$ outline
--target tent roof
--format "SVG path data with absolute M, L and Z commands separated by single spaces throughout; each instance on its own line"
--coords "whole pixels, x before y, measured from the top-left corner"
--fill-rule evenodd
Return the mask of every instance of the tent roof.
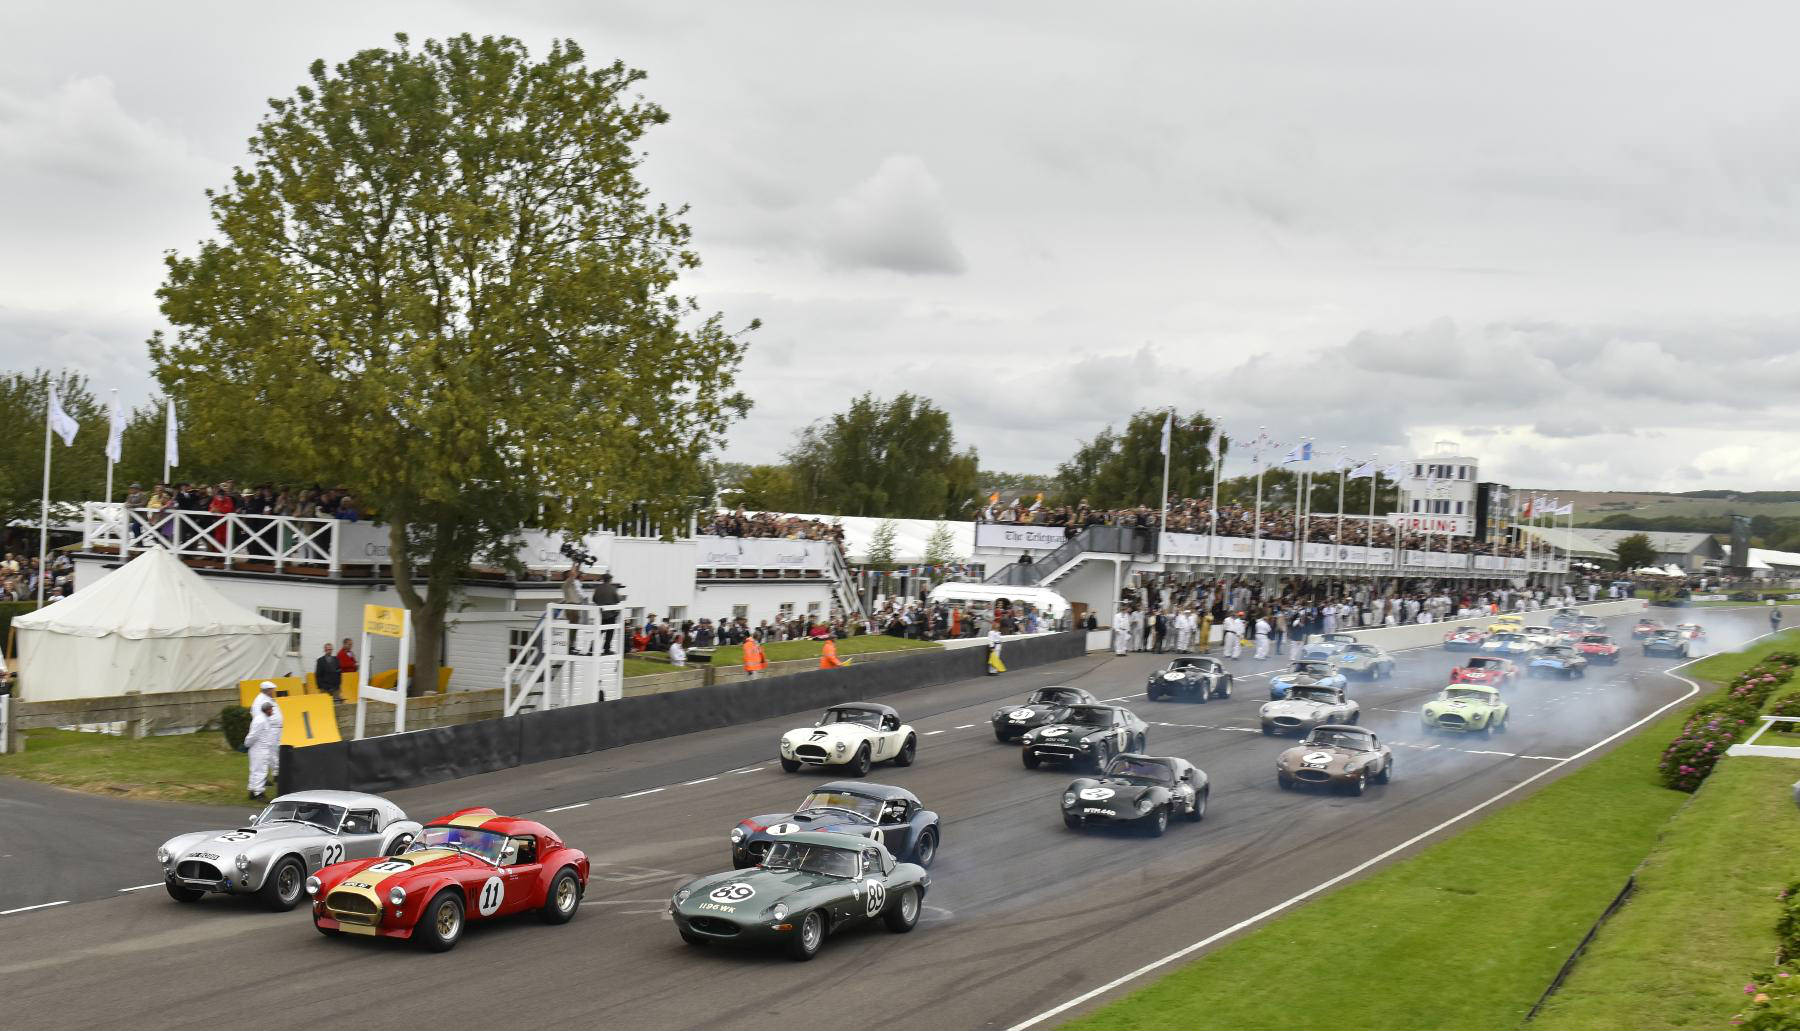
M 167 551 L 158 548 L 141 553 L 123 567 L 45 608 L 14 618 L 13 627 L 92 638 L 111 636 L 133 639 L 288 633 L 288 627 L 242 608 L 225 597 Z

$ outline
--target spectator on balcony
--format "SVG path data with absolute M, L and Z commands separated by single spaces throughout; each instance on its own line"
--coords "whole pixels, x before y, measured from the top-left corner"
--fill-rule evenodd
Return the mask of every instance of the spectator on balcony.
M 207 511 L 220 516 L 227 516 L 235 512 L 237 507 L 233 497 L 226 485 L 208 488 Z M 226 551 L 229 529 L 227 520 L 221 518 L 215 521 L 211 531 L 211 535 L 218 549 L 222 552 Z
M 353 522 L 359 521 L 361 514 L 360 504 L 352 494 L 345 493 L 340 499 L 335 512 L 336 519 Z

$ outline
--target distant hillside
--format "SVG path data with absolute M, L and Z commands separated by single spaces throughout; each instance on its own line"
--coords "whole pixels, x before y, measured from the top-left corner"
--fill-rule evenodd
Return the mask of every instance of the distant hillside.
M 1526 488 L 1530 492 L 1555 497 L 1564 502 L 1575 502 L 1575 525 L 1593 525 L 1611 516 L 1624 515 L 1648 519 L 1690 518 L 1700 520 L 1736 514 L 1774 518 L 1800 518 L 1800 492 L 1768 491 L 1743 492 L 1701 491 L 1677 494 L 1660 492 L 1598 492 L 1543 488 Z

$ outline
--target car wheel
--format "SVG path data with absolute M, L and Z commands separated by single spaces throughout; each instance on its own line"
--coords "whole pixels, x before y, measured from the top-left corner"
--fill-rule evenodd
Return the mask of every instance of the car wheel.
M 686 930 L 678 930 L 683 941 L 689 945 L 697 947 L 703 947 L 709 945 L 710 941 L 702 936 L 696 935 Z
M 929 868 L 934 860 L 937 849 L 937 835 L 935 830 L 930 827 L 921 832 L 913 850 L 913 862 L 920 867 Z
M 436 895 L 425 908 L 416 927 L 414 936 L 424 948 L 434 952 L 444 952 L 453 948 L 460 939 L 465 925 L 465 913 L 463 900 L 456 891 L 446 890 Z
M 1145 753 L 1147 748 L 1146 734 L 1140 733 L 1135 736 L 1135 745 L 1132 750 L 1138 753 Z
M 1146 689 L 1146 697 L 1148 701 L 1155 702 L 1160 700 L 1161 696 L 1159 687 L 1153 683 Z
M 1222 692 L 1217 696 L 1223 699 L 1230 699 L 1232 696 L 1232 679 L 1230 675 L 1226 675 Z
M 393 841 L 385 852 L 385 856 L 398 856 L 405 852 L 413 842 L 413 836 L 409 834 L 401 834 Z
M 545 923 L 555 925 L 567 923 L 575 914 L 580 903 L 581 894 L 579 882 L 574 869 L 564 867 L 555 877 L 548 890 L 545 903 L 540 912 L 540 919 Z
M 1365 771 L 1360 773 L 1355 780 L 1351 782 L 1348 786 L 1349 793 L 1356 796 L 1362 796 L 1366 791 L 1368 777 L 1367 772 Z
M 818 953 L 825 934 L 824 920 L 816 910 L 807 912 L 800 920 L 798 926 L 788 944 L 788 956 L 797 961 L 809 961 Z
M 165 886 L 170 897 L 176 901 L 184 903 L 191 903 L 197 901 L 206 893 L 202 890 L 189 888 L 178 884 L 172 881 L 166 881 Z
M 1385 785 L 1391 782 L 1393 762 L 1390 758 L 1376 778 L 1377 783 Z
M 1492 737 L 1494 733 L 1493 723 L 1489 722 L 1482 727 L 1481 735 L 1484 739 L 1488 739 Z
M 1347 719 L 1348 725 L 1358 725 L 1360 721 L 1360 710 L 1349 712 Z
M 1038 756 L 1027 748 L 1021 752 L 1023 765 L 1028 769 L 1037 769 L 1040 764 L 1040 760 Z
M 869 748 L 865 745 L 859 748 L 847 771 L 854 777 L 866 777 L 870 771 L 871 765 Z
M 780 759 L 781 768 L 786 772 L 791 773 L 799 771 L 801 767 L 801 763 L 796 760 L 785 758 Z
M 883 918 L 888 930 L 894 933 L 907 933 L 915 927 L 921 910 L 919 890 L 910 886 L 900 891 L 898 900 L 890 905 Z
M 1199 822 L 1204 819 L 1206 809 L 1209 797 L 1209 790 L 1204 788 L 1196 794 L 1195 799 L 1187 814 L 1190 822 Z
M 898 754 L 893 758 L 894 765 L 901 767 L 907 767 L 913 764 L 916 752 L 916 739 L 909 735 Z
M 1103 771 L 1112 756 L 1111 747 L 1103 741 L 1096 749 L 1092 762 L 1096 771 Z
M 1202 704 L 1208 703 L 1210 699 L 1210 691 L 1204 687 L 1197 693 L 1197 700 Z
M 1503 716 L 1495 727 L 1494 725 L 1494 733 L 1499 734 L 1505 734 L 1507 727 L 1507 721 Z
M 1288 774 L 1284 773 L 1278 772 L 1278 786 L 1284 790 L 1291 790 L 1294 786 L 1294 781 Z
M 278 911 L 289 911 L 297 905 L 303 893 L 303 887 L 307 874 L 304 866 L 298 858 L 290 856 L 280 859 L 266 875 L 259 893 L 267 908 Z
M 1167 805 L 1157 808 L 1150 818 L 1146 828 L 1151 837 L 1160 837 L 1166 832 L 1169 821 L 1169 814 Z
M 1269 725 L 1265 724 L 1261 726 L 1261 733 L 1265 736 L 1274 736 L 1274 731 Z
M 1080 830 L 1082 827 L 1082 820 L 1078 817 L 1072 816 L 1065 813 L 1063 816 L 1063 820 L 1065 827 L 1071 830 Z

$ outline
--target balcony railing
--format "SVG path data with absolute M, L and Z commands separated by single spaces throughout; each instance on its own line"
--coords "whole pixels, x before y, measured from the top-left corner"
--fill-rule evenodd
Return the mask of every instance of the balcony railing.
M 88 551 L 111 550 L 128 560 L 132 553 L 159 547 L 181 558 L 218 563 L 225 569 L 251 565 L 270 566 L 279 573 L 295 566 L 334 574 L 340 573 L 344 528 L 353 524 L 337 519 L 217 513 L 174 509 L 128 508 L 124 505 L 89 502 L 82 505 L 83 548 Z

